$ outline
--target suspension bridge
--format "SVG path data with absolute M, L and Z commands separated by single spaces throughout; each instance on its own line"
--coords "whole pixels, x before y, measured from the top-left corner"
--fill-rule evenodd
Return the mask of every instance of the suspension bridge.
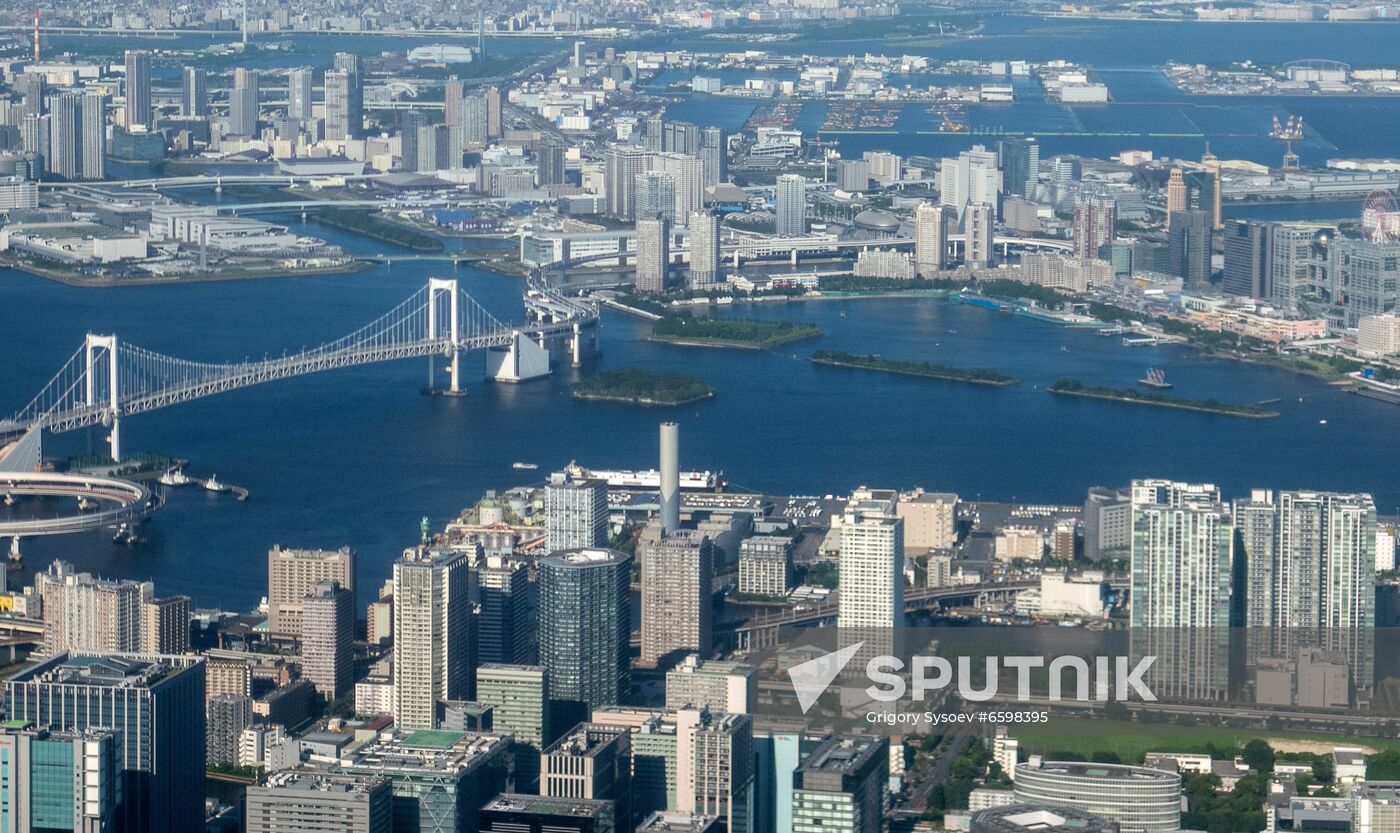
M 566 342 L 575 367 L 597 343 L 598 310 L 596 304 L 557 293 L 537 278 L 529 281 L 524 298 L 526 324 L 512 326 L 497 319 L 450 279 L 433 279 L 403 302 L 374 321 L 341 338 L 294 353 L 258 361 L 203 363 L 165 355 L 120 340 L 118 336 L 91 334 L 30 403 L 8 419 L 0 419 L 0 441 L 28 438 L 0 446 L 0 493 L 20 473 L 33 471 L 39 461 L 39 439 L 44 431 L 60 433 L 93 426 L 107 427 L 111 459 L 121 461 L 121 421 L 125 417 L 253 385 L 339 368 L 418 357 L 428 357 L 430 388 L 435 384 L 437 358 L 448 360 L 449 393 L 461 392 L 460 365 L 464 352 L 487 350 L 487 375 L 500 381 L 518 382 L 550 373 L 549 344 Z

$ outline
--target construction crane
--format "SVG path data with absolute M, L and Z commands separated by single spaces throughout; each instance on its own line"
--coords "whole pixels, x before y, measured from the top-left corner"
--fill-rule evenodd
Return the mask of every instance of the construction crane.
M 1283 159 L 1283 170 L 1298 170 L 1300 166 L 1300 159 L 1293 149 L 1294 142 L 1302 141 L 1304 137 L 1304 126 L 1302 116 L 1289 115 L 1285 123 L 1281 124 L 1278 116 L 1274 115 L 1272 119 L 1272 129 L 1270 133 L 1270 138 L 1285 142 L 1286 149 Z

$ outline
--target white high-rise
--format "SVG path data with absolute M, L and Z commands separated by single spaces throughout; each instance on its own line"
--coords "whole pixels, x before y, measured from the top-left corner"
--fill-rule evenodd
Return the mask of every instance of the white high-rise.
M 671 217 L 676 224 L 686 224 L 692 213 L 702 211 L 705 182 L 704 164 L 698 157 L 680 153 L 661 153 L 653 156 L 652 169 L 665 172 L 673 178 L 673 206 L 671 210 Z
M 546 544 L 549 552 L 579 548 L 600 547 L 607 545 L 608 519 L 607 486 L 603 480 L 576 478 L 567 472 L 555 472 L 551 476 L 545 492 Z
M 394 628 L 394 720 L 399 727 L 414 729 L 434 728 L 437 701 L 469 698 L 474 671 L 471 605 L 468 593 L 470 563 L 466 554 L 448 550 L 410 550 L 394 566 Z
M 674 221 L 676 205 L 676 180 L 673 175 L 663 171 L 652 170 L 637 175 L 635 179 L 634 215 L 639 219 L 661 217 Z
M 916 274 L 920 277 L 931 276 L 947 267 L 947 213 L 943 206 L 924 201 L 915 209 L 915 262 Z
M 1244 626 L 1265 639 L 1251 640 L 1251 655 L 1266 650 L 1273 656 L 1292 660 L 1300 648 L 1318 647 L 1343 653 L 1358 688 L 1370 688 L 1373 666 L 1371 633 L 1375 625 L 1376 508 L 1370 494 L 1344 494 L 1323 492 L 1254 490 L 1249 500 L 1236 501 L 1234 509 L 1246 566 Z
M 605 152 L 604 163 L 605 171 L 606 205 L 608 214 L 618 218 L 629 219 L 636 217 L 635 206 L 636 177 L 651 168 L 652 155 L 638 146 L 627 145 L 612 146 Z
M 718 216 L 708 212 L 693 212 L 689 218 L 690 282 L 692 286 L 706 286 L 718 282 L 720 271 L 720 221 Z
M 856 493 L 844 511 L 841 527 L 838 628 L 891 628 L 904 625 L 903 583 L 904 551 L 903 519 L 898 516 L 895 508 L 896 496 L 891 493 L 877 493 L 862 489 Z
M 1174 696 L 1192 699 L 1218 699 L 1225 694 L 1228 681 L 1228 651 L 1235 530 L 1230 508 L 1221 502 L 1219 490 L 1211 484 L 1191 484 L 1161 480 L 1134 480 L 1131 489 L 1132 520 L 1130 614 L 1135 656 L 1156 655 L 1148 681 L 1158 697 Z
M 791 237 L 800 236 L 806 233 L 806 179 L 800 175 L 792 174 L 785 174 L 778 177 L 776 183 L 776 234 L 780 237 Z
M 967 207 L 974 203 L 986 203 L 996 207 L 1000 185 L 1000 175 L 997 164 L 997 154 L 977 144 L 970 150 L 962 152 L 957 158 L 942 158 L 939 175 L 940 203 L 956 211 L 959 222 L 963 220 Z

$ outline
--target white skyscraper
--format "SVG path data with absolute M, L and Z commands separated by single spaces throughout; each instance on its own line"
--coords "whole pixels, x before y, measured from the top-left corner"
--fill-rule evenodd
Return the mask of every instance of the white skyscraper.
M 1214 485 L 1181 483 L 1162 480 L 1133 481 L 1131 489 L 1132 520 L 1130 614 L 1134 656 L 1157 656 L 1146 680 L 1160 699 L 1168 696 L 1209 700 L 1222 698 L 1227 691 L 1231 584 L 1235 531 L 1230 508 L 1220 500 L 1220 492 Z
M 838 628 L 891 628 L 904 625 L 903 583 L 904 551 L 903 519 L 896 514 L 894 494 L 857 490 L 846 508 L 842 519 L 840 553 L 840 586 Z
M 634 202 L 637 176 L 651 168 L 652 155 L 641 148 L 629 145 L 609 147 L 605 154 L 605 180 L 607 213 L 621 219 L 632 219 L 636 217 Z
M 658 170 L 652 170 L 637 175 L 635 182 L 635 214 L 638 219 L 660 217 L 674 221 L 677 202 L 676 195 L 676 179 L 672 174 Z
M 106 170 L 106 101 L 100 90 L 88 90 L 83 94 L 81 133 L 82 150 L 81 155 L 81 175 L 83 179 L 93 180 L 104 179 Z
M 555 552 L 566 549 L 599 547 L 607 545 L 608 518 L 607 485 L 603 480 L 575 478 L 567 472 L 556 472 L 551 475 L 545 494 L 546 540 L 548 552 Z
M 1249 500 L 1236 501 L 1234 509 L 1246 566 L 1244 625 L 1253 635 L 1263 634 L 1263 639 L 1251 639 L 1251 658 L 1265 651 L 1274 658 L 1293 659 L 1300 648 L 1316 647 L 1342 652 L 1358 689 L 1372 686 L 1373 646 L 1371 634 L 1375 624 L 1375 597 L 1376 509 L 1370 494 L 1254 490 Z
M 256 133 L 259 110 L 259 79 L 253 71 L 243 68 L 237 68 L 234 74 L 234 85 L 229 95 L 228 132 L 234 135 L 251 136 Z
M 792 174 L 784 174 L 777 177 L 776 190 L 776 234 L 780 237 L 800 236 L 806 233 L 806 179 L 800 175 Z
M 672 176 L 674 180 L 672 218 L 676 224 L 686 224 L 691 214 L 702 210 L 705 184 L 705 175 L 703 162 L 697 157 L 680 153 L 661 153 L 653 156 L 652 169 L 662 171 Z
M 928 277 L 946 268 L 947 262 L 947 214 L 943 206 L 924 201 L 915 209 L 915 262 L 916 274 L 921 277 Z
M 694 286 L 705 286 L 718 282 L 720 269 L 720 222 L 719 217 L 708 212 L 693 212 L 689 218 L 690 284 Z
M 964 151 L 956 158 L 942 158 L 939 174 L 940 202 L 955 211 L 960 223 L 963 219 L 967 206 L 971 203 L 986 203 L 995 207 L 998 202 L 1000 179 L 996 153 L 978 144 L 968 151 Z
M 469 699 L 474 672 L 471 606 L 468 594 L 469 564 L 467 554 L 448 550 L 410 550 L 394 566 L 394 723 L 403 728 L 433 728 L 437 700 Z

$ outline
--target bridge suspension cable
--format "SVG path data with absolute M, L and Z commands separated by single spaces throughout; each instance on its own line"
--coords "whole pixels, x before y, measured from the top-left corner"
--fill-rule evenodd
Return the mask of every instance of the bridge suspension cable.
M 578 324 L 595 322 L 598 311 L 590 304 L 566 298 L 532 281 L 525 300 L 531 322 L 515 329 L 499 320 L 450 280 L 435 279 L 376 320 L 341 338 L 301 351 L 258 361 L 219 363 L 200 362 L 169 356 L 118 340 L 117 336 L 90 335 L 32 401 L 8 420 L 0 421 L 0 434 L 13 434 L 38 426 L 57 433 L 100 424 L 110 426 L 113 458 L 119 458 L 119 418 L 255 384 L 329 369 L 411 357 L 442 356 L 452 359 L 455 388 L 457 356 L 461 352 L 507 344 L 515 332 L 528 332 L 543 338 L 577 333 Z

